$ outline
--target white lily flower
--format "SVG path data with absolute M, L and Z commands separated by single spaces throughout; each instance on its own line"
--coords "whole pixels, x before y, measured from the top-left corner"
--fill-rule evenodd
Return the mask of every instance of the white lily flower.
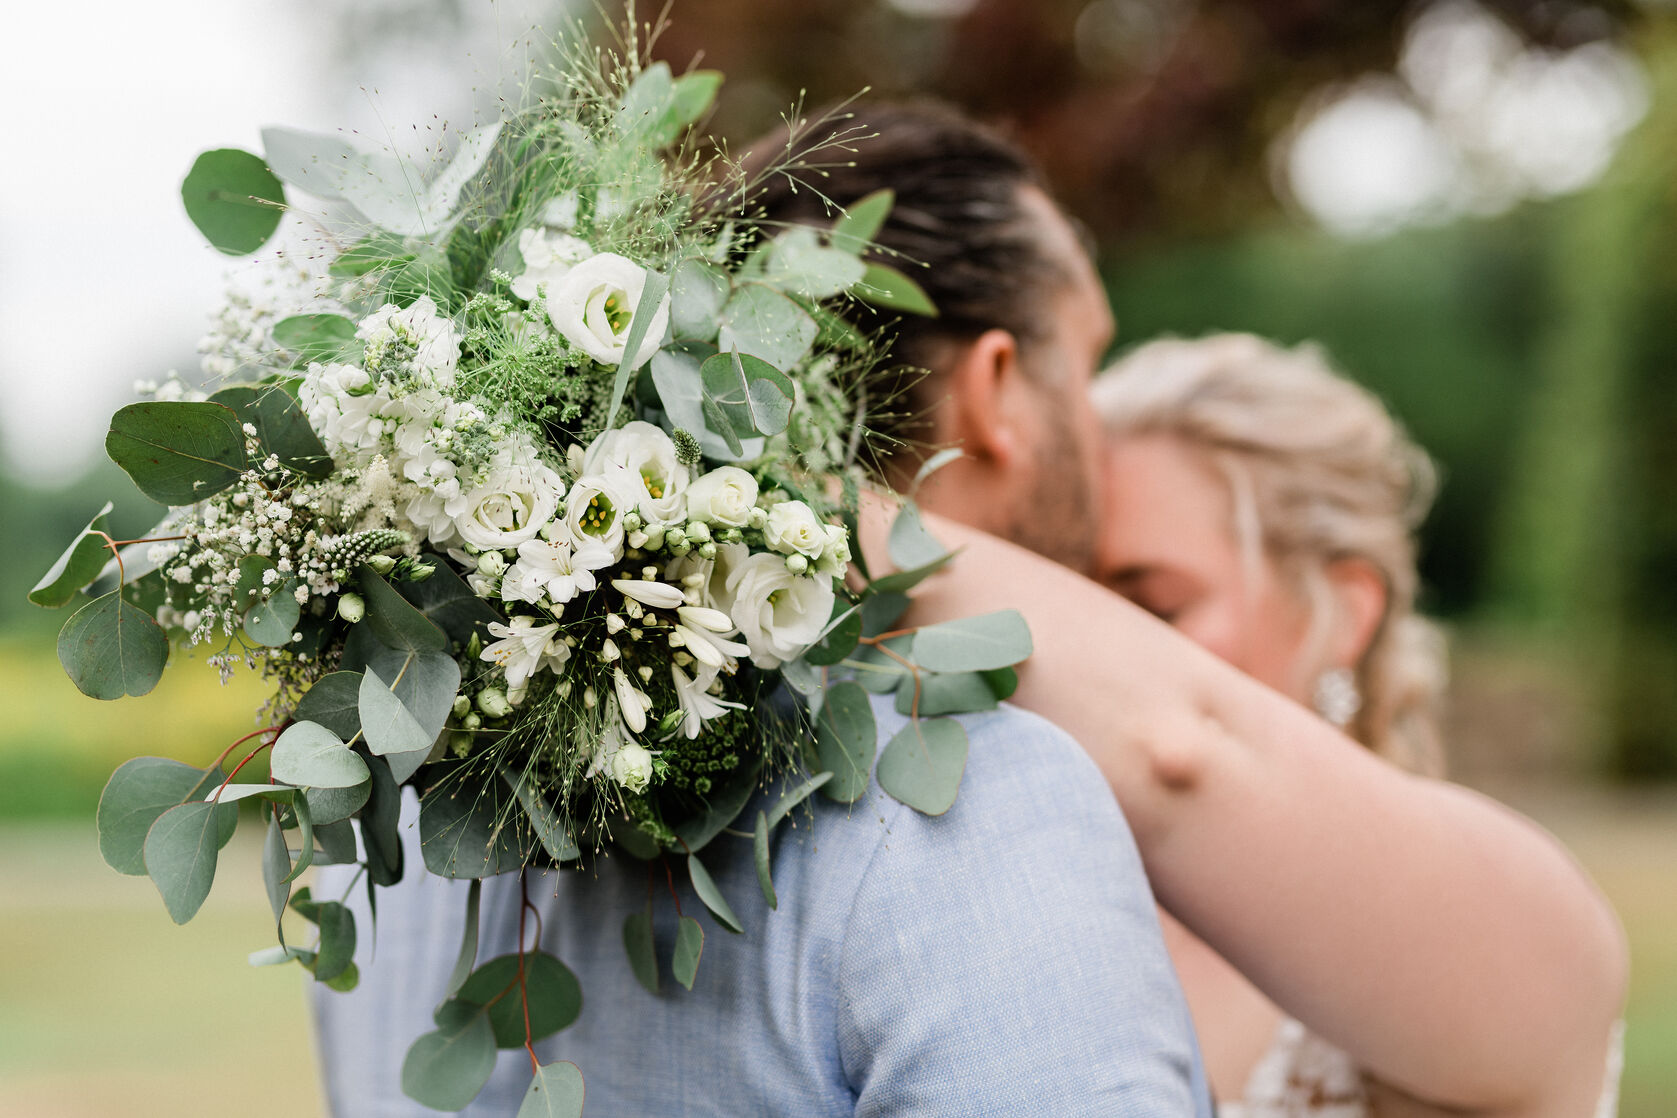
M 682 588 L 666 583 L 646 580 L 616 579 L 610 584 L 627 597 L 653 608 L 671 609 L 682 605 L 684 600 Z
M 485 647 L 479 658 L 497 664 L 505 672 L 510 690 L 523 690 L 531 676 L 542 668 L 557 671 L 569 658 L 570 650 L 563 642 L 554 639 L 558 627 L 557 623 L 538 625 L 532 617 L 512 617 L 510 625 L 492 621 L 488 626 L 490 634 L 501 639 Z
M 679 667 L 672 664 L 671 671 L 680 707 L 684 715 L 680 728 L 685 737 L 692 741 L 700 735 L 705 720 L 725 713 L 730 709 L 743 709 L 745 704 L 716 698 L 708 693 L 718 674 L 718 667 L 703 664 L 691 678 Z

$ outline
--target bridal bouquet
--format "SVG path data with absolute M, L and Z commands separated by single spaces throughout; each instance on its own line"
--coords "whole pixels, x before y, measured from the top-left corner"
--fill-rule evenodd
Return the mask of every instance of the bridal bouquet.
M 222 675 L 254 670 L 273 686 L 256 728 L 205 769 L 151 756 L 125 762 L 110 779 L 97 811 L 102 852 L 119 872 L 150 875 L 177 923 L 199 910 L 241 813 L 267 830 L 260 862 L 280 941 L 253 963 L 297 962 L 335 990 L 355 986 L 355 922 L 344 902 L 292 886 L 310 864 L 359 862 L 369 892 L 409 873 L 397 835 L 401 785 L 417 789 L 424 872 L 473 880 L 451 993 L 404 1068 L 404 1090 L 427 1105 L 456 1110 L 486 1081 L 495 1047 L 526 1047 L 577 1018 L 580 980 L 538 946 L 480 964 L 476 958 L 478 883 L 488 875 L 576 863 L 612 848 L 638 858 L 681 860 L 699 898 L 723 927 L 740 925 L 699 858 L 724 834 L 750 839 L 765 900 L 774 906 L 768 834 L 810 793 L 852 803 L 865 792 L 877 749 L 868 692 L 891 693 L 911 721 L 877 759 L 885 791 L 925 813 L 948 810 L 966 761 L 965 731 L 945 714 L 989 708 L 1010 693 L 1030 638 L 1013 612 L 895 631 L 909 588 L 949 560 L 906 498 L 890 537 L 896 572 L 871 579 L 855 548 L 856 515 L 872 444 L 868 388 L 884 347 L 846 321 L 858 300 L 903 314 L 936 313 L 909 276 L 867 252 L 893 201 L 888 192 L 849 202 L 829 228 L 770 229 L 754 219 L 751 179 L 690 134 L 715 97 L 721 75 L 587 53 L 571 61 L 526 109 L 458 136 L 446 165 L 428 170 L 339 136 L 267 129 L 261 155 L 227 149 L 202 154 L 181 189 L 189 216 L 215 247 L 234 255 L 261 249 L 289 213 L 305 250 L 273 254 L 261 265 L 265 294 L 235 292 L 204 347 L 208 395 L 171 380 L 114 415 L 105 448 L 144 493 L 172 510 L 145 540 L 113 540 L 97 516 L 30 595 L 42 606 L 80 604 L 58 638 L 59 659 L 82 692 L 102 700 L 151 691 L 173 648 L 201 649 Z M 555 1113 L 581 1090 L 574 1067 L 537 1066 L 526 1108 Z M 661 978 L 648 907 L 621 930 L 637 977 L 655 991 Z M 699 921 L 683 916 L 668 971 L 691 988 L 705 937 Z M 291 941 L 280 919 L 288 907 L 314 927 L 306 943 Z M 741 818 L 762 788 L 784 789 L 777 803 Z M 266 753 L 267 779 L 249 779 L 247 765 Z M 830 145 L 861 139 L 835 126 Z

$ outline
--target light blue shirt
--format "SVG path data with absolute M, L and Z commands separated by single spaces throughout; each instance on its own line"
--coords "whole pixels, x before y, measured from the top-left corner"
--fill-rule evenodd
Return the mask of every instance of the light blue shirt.
M 957 802 L 943 817 L 926 817 L 881 793 L 876 781 L 854 806 L 812 797 L 813 817 L 797 811 L 771 841 L 778 911 L 770 911 L 757 883 L 750 841 L 723 834 L 701 856 L 746 929 L 733 935 L 709 917 L 676 866 L 682 909 L 705 924 L 705 943 L 694 989 L 679 988 L 668 971 L 676 916 L 661 870 L 655 891 L 662 992 L 655 996 L 636 983 L 622 945 L 623 919 L 647 903 L 648 866 L 619 853 L 578 870 L 531 875 L 530 894 L 542 912 L 542 947 L 567 962 L 583 984 L 581 1019 L 535 1046 L 543 1062 L 568 1058 L 582 1069 L 590 1116 L 1209 1115 L 1211 1111 L 1192 1031 L 1134 843 L 1103 777 L 1074 740 L 1036 716 L 1005 706 L 992 713 L 964 717 L 971 749 Z M 401 1094 L 400 1071 L 409 1043 L 429 1030 L 459 946 L 467 886 L 423 872 L 410 800 L 404 827 L 408 869 L 404 882 L 379 892 L 376 954 L 362 887 L 356 887 L 360 986 L 347 995 L 316 987 L 315 1009 L 326 1093 L 337 1118 L 391 1118 L 432 1113 Z M 516 874 L 484 882 L 478 962 L 516 950 L 519 888 Z M 525 1051 L 501 1051 L 492 1079 L 464 1114 L 512 1118 L 531 1078 Z M 337 897 L 349 883 L 344 866 L 322 869 L 317 895 Z M 875 701 L 882 744 L 904 723 L 887 700 Z

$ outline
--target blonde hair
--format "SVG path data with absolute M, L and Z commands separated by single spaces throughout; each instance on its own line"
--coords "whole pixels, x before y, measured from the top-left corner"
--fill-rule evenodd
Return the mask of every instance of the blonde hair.
M 1319 670 L 1335 620 L 1326 572 L 1329 562 L 1349 558 L 1364 560 L 1380 574 L 1387 591 L 1386 610 L 1354 672 L 1363 703 L 1348 730 L 1372 751 L 1410 770 L 1437 775 L 1444 768 L 1436 718 L 1445 675 L 1443 643 L 1437 628 L 1414 612 L 1417 583 L 1415 532 L 1437 488 L 1434 467 L 1373 394 L 1335 373 L 1315 345 L 1286 349 L 1249 334 L 1222 334 L 1195 340 L 1163 339 L 1138 348 L 1096 379 L 1092 395 L 1109 437 L 1162 433 L 1202 448 L 1228 480 L 1234 508 L 1233 530 L 1249 570 L 1267 556 L 1291 581 L 1311 609 L 1312 625 L 1305 663 Z

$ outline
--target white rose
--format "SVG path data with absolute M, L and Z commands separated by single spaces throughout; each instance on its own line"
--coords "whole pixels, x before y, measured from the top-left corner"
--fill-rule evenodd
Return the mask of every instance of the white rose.
M 520 233 L 518 247 L 526 269 L 513 282 L 512 291 L 519 298 L 531 303 L 538 295 L 538 286 L 545 286 L 550 294 L 563 277 L 578 263 L 593 254 L 590 246 L 580 238 L 539 228 L 529 228 Z
M 653 424 L 637 420 L 600 434 L 584 453 L 582 472 L 590 475 L 602 473 L 609 465 L 620 468 L 626 481 L 635 492 L 634 504 L 645 522 L 663 524 L 683 522 L 687 519 L 685 493 L 689 483 L 689 470 L 677 461 L 675 447 L 669 435 Z
M 643 792 L 649 785 L 653 774 L 653 758 L 651 752 L 635 742 L 625 742 L 611 757 L 609 764 L 610 774 L 617 783 L 633 793 Z
M 806 503 L 794 500 L 780 502 L 769 510 L 764 532 L 769 546 L 783 554 L 801 554 L 812 560 L 818 558 L 826 545 L 826 526 Z
M 761 668 L 774 669 L 783 661 L 795 659 L 817 639 L 829 621 L 835 597 L 830 578 L 793 576 L 778 555 L 756 552 L 737 565 L 727 576 L 726 591 L 731 601 L 729 613 L 750 650 L 752 660 Z
M 659 347 L 668 324 L 669 300 L 667 292 L 656 307 L 637 353 L 626 357 L 624 350 L 631 321 L 646 283 L 647 270 L 618 254 L 600 253 L 576 265 L 548 291 L 547 311 L 552 324 L 567 340 L 604 366 L 626 365 L 632 370 L 645 363 Z
M 485 551 L 513 548 L 535 537 L 541 528 L 553 518 L 565 489 L 562 477 L 535 458 L 531 448 L 519 447 L 501 450 L 492 461 L 486 475 L 471 489 L 463 494 L 463 511 L 454 517 L 455 526 L 462 540 Z
M 758 486 L 755 478 L 745 470 L 732 466 L 722 466 L 694 480 L 686 489 L 688 515 L 690 519 L 731 527 L 745 527 L 758 497 Z

